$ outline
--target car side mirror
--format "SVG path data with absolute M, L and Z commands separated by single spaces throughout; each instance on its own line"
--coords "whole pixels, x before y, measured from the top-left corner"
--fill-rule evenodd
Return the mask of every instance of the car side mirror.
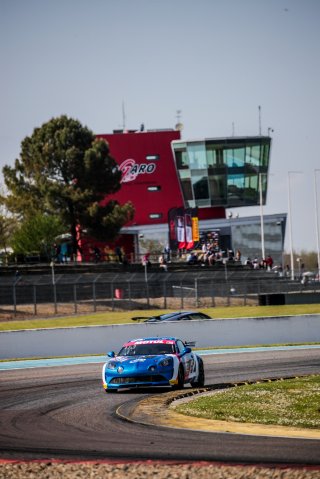
M 113 358 L 115 357 L 115 352 L 113 351 L 109 352 L 107 354 L 108 357 Z
M 181 355 L 182 356 L 186 354 L 188 354 L 192 352 L 192 349 L 189 347 L 185 347 L 182 352 Z

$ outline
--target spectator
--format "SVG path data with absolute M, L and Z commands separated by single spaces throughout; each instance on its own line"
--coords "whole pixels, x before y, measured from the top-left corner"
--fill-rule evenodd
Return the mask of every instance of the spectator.
M 116 246 L 115 251 L 115 253 L 118 259 L 118 262 L 122 263 L 123 258 L 122 257 L 122 251 L 120 247 L 121 246 Z
M 253 268 L 253 265 L 252 261 L 250 257 L 249 256 L 245 262 L 245 265 L 251 267 L 249 268 Z
M 171 252 L 169 244 L 167 244 L 164 250 L 164 252 L 166 256 L 166 261 L 167 263 L 171 262 Z
M 271 256 L 269 255 L 268 255 L 265 261 L 266 266 L 268 271 L 272 270 L 273 264 L 273 260 Z
M 99 262 L 101 258 L 101 254 L 100 250 L 96 245 L 93 249 L 94 255 L 94 259 L 95 263 L 98 263 Z
M 259 267 L 259 263 L 257 257 L 255 257 L 253 261 L 253 269 L 258 269 Z
M 197 262 L 197 256 L 194 251 L 190 252 L 187 256 L 187 264 L 196 264 Z
M 149 257 L 150 259 L 150 253 L 145 253 L 147 254 L 143 255 L 142 260 L 142 265 L 145 266 L 151 266 L 151 263 Z
M 241 253 L 239 249 L 236 251 L 235 260 L 237 261 L 241 261 Z
M 166 271 L 168 270 L 167 265 L 166 259 L 165 259 L 164 255 L 160 255 L 159 258 L 159 264 L 161 271 Z

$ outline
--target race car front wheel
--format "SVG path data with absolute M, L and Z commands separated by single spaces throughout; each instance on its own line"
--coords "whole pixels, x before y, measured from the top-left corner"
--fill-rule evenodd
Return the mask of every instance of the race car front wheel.
M 182 365 L 180 364 L 178 372 L 178 378 L 177 376 L 178 383 L 172 387 L 174 388 L 172 389 L 183 389 L 184 387 L 184 370 Z

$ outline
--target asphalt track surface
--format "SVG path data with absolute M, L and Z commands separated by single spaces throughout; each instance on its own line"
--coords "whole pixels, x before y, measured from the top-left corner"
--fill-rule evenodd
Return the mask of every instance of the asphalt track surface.
M 55 458 L 89 460 L 96 459 L 202 461 L 217 461 L 239 463 L 320 465 L 320 440 L 291 437 L 271 437 L 243 434 L 205 432 L 146 425 L 129 422 L 120 418 L 116 413 L 120 406 L 130 405 L 151 395 L 165 395 L 168 389 L 124 390 L 114 394 L 105 394 L 101 385 L 101 364 L 83 365 L 1 371 L 0 376 L 0 458 L 39 459 Z M 269 378 L 295 376 L 307 374 L 320 373 L 320 349 L 273 351 L 204 356 L 206 375 L 206 385 Z

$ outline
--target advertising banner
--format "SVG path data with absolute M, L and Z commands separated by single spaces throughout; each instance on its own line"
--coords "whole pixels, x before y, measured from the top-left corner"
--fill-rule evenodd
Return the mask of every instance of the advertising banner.
M 168 216 L 169 226 L 169 237 L 170 247 L 172 250 L 181 249 L 192 249 L 195 242 L 199 241 L 199 232 L 198 225 L 197 208 L 186 208 L 188 209 L 182 208 L 172 208 L 169 212 Z

